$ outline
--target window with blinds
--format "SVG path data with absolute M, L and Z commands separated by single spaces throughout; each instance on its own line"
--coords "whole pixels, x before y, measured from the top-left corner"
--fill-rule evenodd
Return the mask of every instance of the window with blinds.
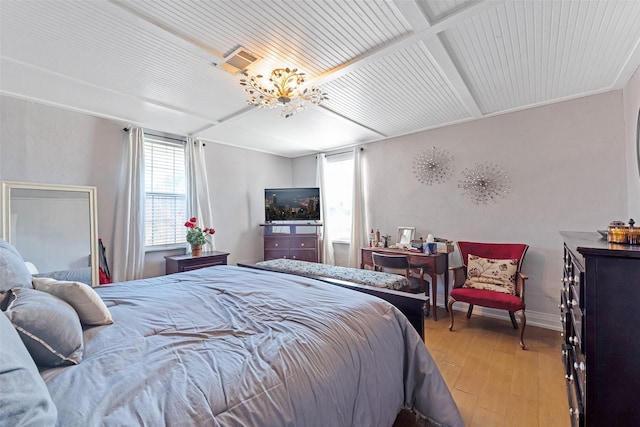
M 186 242 L 186 231 L 184 224 L 186 220 L 187 190 L 187 185 L 185 161 L 185 149 L 184 142 L 153 135 L 145 134 L 144 140 L 145 158 L 145 247 L 173 245 Z

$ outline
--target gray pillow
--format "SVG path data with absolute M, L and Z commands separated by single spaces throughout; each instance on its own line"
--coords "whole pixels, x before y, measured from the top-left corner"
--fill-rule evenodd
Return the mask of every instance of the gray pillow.
M 60 281 L 49 278 L 38 278 L 34 277 L 32 281 L 34 289 L 41 291 L 46 292 L 59 298 L 71 305 L 77 313 L 82 324 L 91 325 L 105 325 L 113 323 L 111 315 L 108 309 L 100 297 L 89 285 L 75 281 Z
M 74 365 L 81 362 L 83 351 L 83 333 L 81 324 L 76 312 L 70 305 L 56 297 L 45 292 L 26 288 L 15 288 L 10 291 L 9 302 L 5 313 L 19 334 L 21 339 L 37 365 L 52 367 L 63 365 Z
M 57 411 L 46 386 L 36 366 L 16 331 L 4 314 L 0 312 L 0 335 L 1 339 L 0 352 L 0 403 L 0 424 L 14 426 L 55 426 Z
M 21 256 L 15 248 L 3 239 L 0 237 L 0 292 L 4 292 L 17 287 L 24 287 L 31 288 L 31 275 L 25 264 Z

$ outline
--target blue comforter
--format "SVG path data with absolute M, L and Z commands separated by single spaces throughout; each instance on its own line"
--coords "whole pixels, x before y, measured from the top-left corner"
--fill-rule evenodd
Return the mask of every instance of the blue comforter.
M 417 332 L 394 306 L 375 297 L 299 276 L 228 266 L 217 266 L 163 277 L 102 286 L 96 289 L 111 311 L 114 324 L 86 329 L 84 358 L 79 365 L 45 370 L 42 374 L 58 409 L 60 426 L 261 426 L 332 426 L 391 426 L 401 408 L 412 408 L 434 422 L 452 426 L 463 425 L 457 408 L 436 366 Z

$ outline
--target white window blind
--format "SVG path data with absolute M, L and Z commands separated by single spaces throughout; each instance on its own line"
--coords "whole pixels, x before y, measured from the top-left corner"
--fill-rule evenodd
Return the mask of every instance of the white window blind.
M 184 143 L 171 139 L 153 135 L 145 134 L 145 212 L 145 247 L 181 244 L 186 242 L 186 231 L 184 224 L 186 220 L 187 190 L 185 163 L 185 150 Z

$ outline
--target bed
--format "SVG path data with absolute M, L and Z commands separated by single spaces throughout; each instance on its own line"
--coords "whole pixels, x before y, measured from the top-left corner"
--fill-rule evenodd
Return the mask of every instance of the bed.
M 83 326 L 83 359 L 76 365 L 39 369 L 57 412 L 57 426 L 130 425 L 212 426 L 391 426 L 401 409 L 410 409 L 435 425 L 463 426 L 460 415 L 445 383 L 419 335 L 397 308 L 378 298 L 305 277 L 233 266 L 216 266 L 157 278 L 113 284 L 94 289 L 109 310 L 113 323 L 100 326 Z
M 273 271 L 313 278 L 334 285 L 369 294 L 381 298 L 397 307 L 407 318 L 420 336 L 424 338 L 424 316 L 429 314 L 429 304 L 430 298 L 423 293 L 405 292 L 408 282 L 404 276 L 362 269 L 358 269 L 287 259 L 275 259 L 251 264 L 237 264 L 244 267 L 269 271 Z

